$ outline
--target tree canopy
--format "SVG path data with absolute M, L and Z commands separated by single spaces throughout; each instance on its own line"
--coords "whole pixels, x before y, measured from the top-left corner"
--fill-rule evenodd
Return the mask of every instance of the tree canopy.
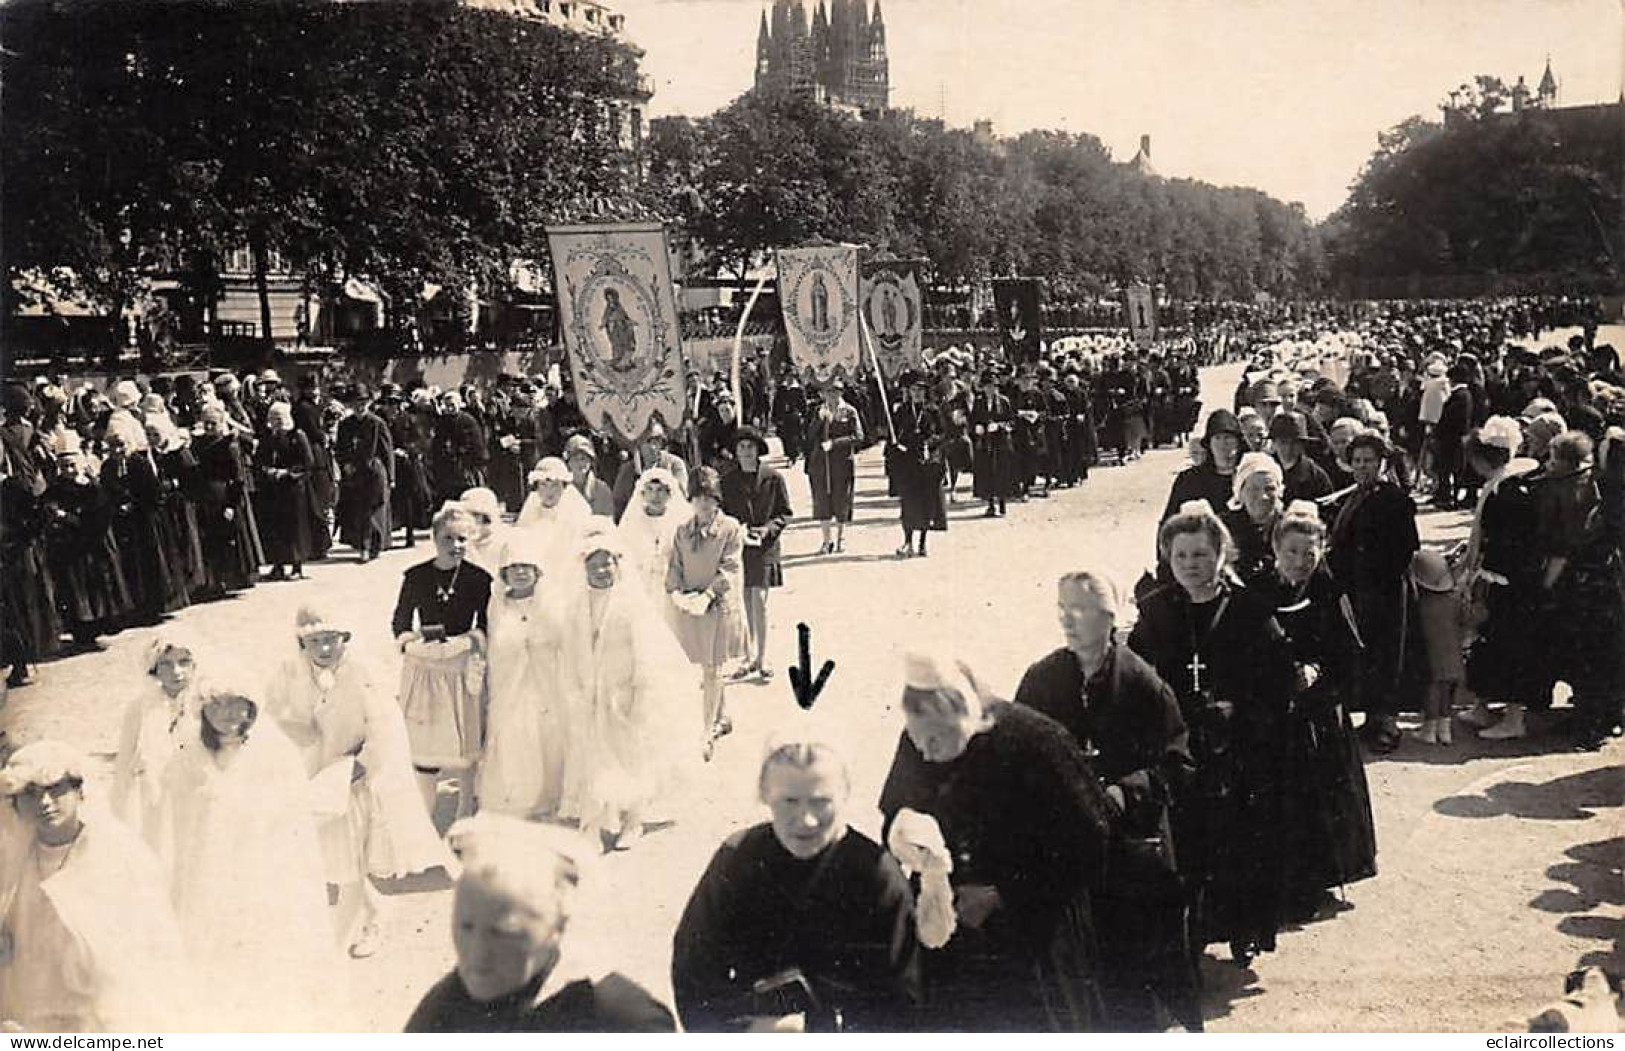
M 569 202 L 614 194 L 629 182 L 607 101 L 630 97 L 637 83 L 636 52 L 620 44 L 442 0 L 355 4 L 313 4 L 289 0 L 162 0 L 158 2 L 21 0 L 0 10 L 0 32 L 6 41 L 0 160 L 6 170 L 0 213 L 7 276 L 35 268 L 76 276 L 88 297 L 116 309 L 153 270 L 213 272 L 226 249 L 247 245 L 261 255 L 273 250 L 304 274 L 368 276 L 394 296 L 412 295 L 427 282 L 453 287 L 504 280 L 514 257 L 545 255 L 541 228 Z
M 1248 296 L 1261 291 L 1287 295 L 1313 290 L 1321 278 L 1317 235 L 1302 209 L 1252 190 L 1157 178 L 1116 163 L 1094 136 L 1037 131 L 997 142 L 901 111 L 863 122 L 800 98 L 752 92 L 683 132 L 669 126 L 651 140 L 650 171 L 715 266 L 738 273 L 771 249 L 816 237 L 861 243 L 931 261 L 937 281 L 954 285 L 1015 273 L 1045 276 L 1054 298 L 1076 298 L 1131 279 L 1161 281 L 1183 296 Z
M 1509 92 L 1499 79 L 1481 75 L 1455 93 L 1442 123 L 1413 117 L 1380 135 L 1378 147 L 1357 177 L 1345 206 L 1328 222 L 1328 251 L 1335 276 L 1349 280 L 1402 278 L 1414 275 L 1549 275 L 1616 279 L 1620 271 L 1622 197 L 1625 180 L 1625 124 L 1619 105 L 1505 111 Z

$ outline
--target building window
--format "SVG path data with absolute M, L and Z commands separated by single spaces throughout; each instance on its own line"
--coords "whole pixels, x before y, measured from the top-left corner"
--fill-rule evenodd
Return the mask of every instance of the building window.
M 599 11 L 596 8 L 588 7 L 585 11 L 586 20 L 590 23 L 597 23 Z

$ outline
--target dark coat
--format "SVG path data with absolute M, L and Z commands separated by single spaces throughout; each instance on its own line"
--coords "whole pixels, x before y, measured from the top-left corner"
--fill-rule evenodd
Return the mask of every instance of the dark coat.
M 1292 676 L 1290 650 L 1270 605 L 1254 594 L 1227 584 L 1216 599 L 1201 605 L 1192 604 L 1182 587 L 1168 584 L 1144 598 L 1128 644 L 1177 692 L 1197 766 L 1197 779 L 1176 803 L 1173 823 L 1179 868 L 1199 904 L 1196 926 L 1204 943 L 1242 939 L 1272 948 L 1281 908 L 1280 809 L 1281 726 L 1289 699 Z
M 919 949 L 912 918 L 913 893 L 894 859 L 875 842 L 853 830 L 815 859 L 798 860 L 780 845 L 769 823 L 733 835 L 718 849 L 688 901 L 673 940 L 672 981 L 679 1015 L 688 1032 L 738 1031 L 744 1018 L 767 1011 L 752 994 L 753 984 L 792 969 L 801 971 L 827 1015 L 809 1021 L 810 1028 L 830 1029 L 833 1011 L 840 1010 L 843 1032 L 906 1031 L 914 1026 L 913 1014 L 920 1000 Z
M 1368 785 L 1360 750 L 1344 700 L 1355 684 L 1362 648 L 1351 601 L 1323 566 L 1301 587 L 1292 587 L 1272 572 L 1252 585 L 1275 607 L 1275 618 L 1286 634 L 1295 666 L 1316 669 L 1316 681 L 1307 689 L 1294 691 L 1286 721 L 1282 836 L 1286 844 L 1287 893 L 1300 900 L 1312 900 L 1319 892 L 1376 876 L 1376 838 Z
M 1147 1030 L 1155 1028 L 1155 1000 L 1160 1000 L 1188 1030 L 1203 1027 L 1198 982 L 1188 938 L 1184 898 L 1176 870 L 1170 814 L 1173 803 L 1195 777 L 1195 768 L 1176 694 L 1141 657 L 1125 646 L 1113 645 L 1099 671 L 1086 683 L 1075 654 L 1059 648 L 1027 670 L 1016 693 L 1016 702 L 1034 707 L 1067 728 L 1105 783 L 1118 786 L 1124 796 L 1124 811 L 1112 837 L 1102 889 L 1096 898 L 1096 926 L 1100 938 L 1108 1030 Z
M 335 451 L 340 474 L 339 497 L 336 513 L 340 539 L 354 547 L 387 546 L 390 532 L 390 496 L 394 480 L 395 465 L 394 444 L 388 423 L 368 410 L 347 417 L 338 424 Z
M 757 472 L 751 476 L 736 467 L 723 475 L 721 482 L 722 510 L 758 537 L 759 543 L 744 547 L 744 587 L 777 587 L 784 583 L 779 539 L 793 513 L 784 479 L 773 469 L 759 463 Z
M 1114 809 L 1093 769 L 1064 727 L 1024 705 L 991 706 L 992 727 L 974 736 L 957 760 L 930 764 L 906 734 L 901 738 L 878 805 L 888 826 L 903 807 L 935 817 L 954 860 L 953 885 L 993 885 L 1004 903 L 977 930 L 961 926 L 945 947 L 925 954 L 926 981 L 933 1028 L 943 1031 L 1087 1031 L 1099 1023 L 1101 1011 L 1091 896 L 1101 888 Z
M 482 1003 L 470 996 L 456 972 L 446 975 L 427 993 L 405 1025 L 405 1033 L 545 1032 L 564 1033 L 638 1033 L 675 1032 L 672 1014 L 640 986 L 616 972 L 595 983 L 584 980 L 569 983 L 548 999 L 536 1003 L 542 978 L 508 996 Z

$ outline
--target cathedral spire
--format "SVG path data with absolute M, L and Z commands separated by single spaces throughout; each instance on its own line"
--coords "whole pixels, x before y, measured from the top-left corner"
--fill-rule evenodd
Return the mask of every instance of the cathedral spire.
M 1558 85 L 1552 69 L 1550 56 L 1547 55 L 1544 72 L 1537 88 L 1538 97 L 1543 105 L 1549 106 L 1555 103 L 1558 92 Z

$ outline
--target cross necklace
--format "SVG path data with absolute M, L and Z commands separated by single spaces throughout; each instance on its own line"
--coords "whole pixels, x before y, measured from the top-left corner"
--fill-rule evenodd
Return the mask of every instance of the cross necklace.
M 1211 671 L 1211 665 L 1202 660 L 1202 642 L 1196 626 L 1196 618 L 1193 609 L 1190 615 L 1191 641 L 1191 659 L 1185 667 L 1191 673 L 1192 693 L 1199 695 L 1203 692 L 1202 677 L 1203 671 Z M 1212 620 L 1208 623 L 1207 632 L 1209 636 L 1216 629 L 1226 610 L 1231 597 L 1227 594 L 1220 599 Z

